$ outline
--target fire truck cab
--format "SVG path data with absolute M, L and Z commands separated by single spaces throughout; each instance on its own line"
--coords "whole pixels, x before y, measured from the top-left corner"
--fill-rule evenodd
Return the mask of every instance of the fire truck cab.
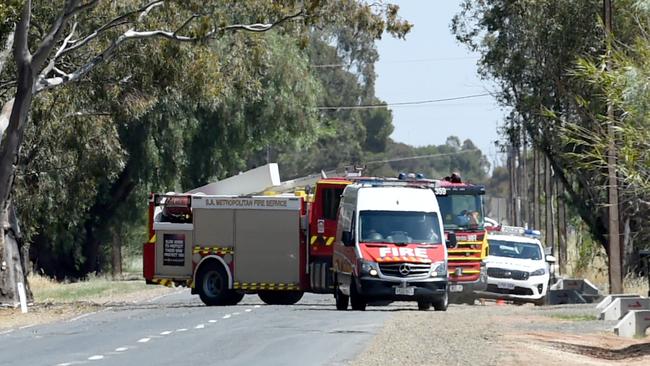
M 446 235 L 455 234 L 457 242 L 457 246 L 448 250 L 449 268 L 449 280 L 450 302 L 473 304 L 478 297 L 478 293 L 487 289 L 487 277 L 484 260 L 488 254 L 488 244 L 485 227 L 483 197 L 485 190 L 484 186 L 463 182 L 458 172 L 438 181 L 434 189 L 439 203 Z
M 447 276 L 447 255 L 446 242 L 442 229 L 443 225 L 437 201 L 431 186 L 420 182 L 403 182 L 380 179 L 356 180 L 344 189 L 339 208 L 333 254 L 333 265 L 336 306 L 338 310 L 346 310 L 350 302 L 353 310 L 365 310 L 367 304 L 378 301 L 417 301 L 419 310 L 428 310 L 432 304 L 436 310 L 446 311 L 448 303 Z M 449 241 L 455 245 L 453 235 Z

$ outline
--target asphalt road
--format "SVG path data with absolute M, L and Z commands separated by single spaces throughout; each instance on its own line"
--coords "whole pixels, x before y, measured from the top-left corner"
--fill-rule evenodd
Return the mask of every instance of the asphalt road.
M 62 322 L 16 330 L 0 335 L 0 366 L 23 365 L 144 365 L 197 365 L 201 364 L 226 365 L 335 365 L 345 364 L 363 350 L 393 312 L 404 308 L 404 303 L 385 307 L 369 307 L 367 312 L 336 312 L 332 296 L 306 294 L 300 302 L 293 306 L 266 306 L 254 295 L 247 295 L 239 305 L 226 307 L 206 307 L 186 290 L 141 304 L 116 306 Z

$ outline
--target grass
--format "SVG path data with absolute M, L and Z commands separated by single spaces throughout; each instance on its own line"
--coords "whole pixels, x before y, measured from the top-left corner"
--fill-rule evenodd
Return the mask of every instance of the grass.
M 648 296 L 648 281 L 647 277 L 638 277 L 630 275 L 625 277 L 623 282 L 624 292 L 630 294 L 637 294 L 641 296 Z
M 29 278 L 30 287 L 33 293 L 35 301 L 39 303 L 53 302 L 54 303 L 62 303 L 82 301 L 90 301 L 94 302 L 109 301 L 124 297 L 125 294 L 147 291 L 159 286 L 148 286 L 142 281 L 115 281 L 102 277 L 94 277 L 84 281 L 69 283 L 61 283 L 46 277 L 35 275 L 31 275 Z
M 588 321 L 597 320 L 597 317 L 593 315 L 587 314 L 564 314 L 556 313 L 554 314 L 550 314 L 549 316 L 556 319 L 568 321 Z

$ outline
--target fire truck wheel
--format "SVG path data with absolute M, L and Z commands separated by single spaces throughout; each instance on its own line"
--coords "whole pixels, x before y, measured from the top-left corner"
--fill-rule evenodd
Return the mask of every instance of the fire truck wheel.
M 418 302 L 418 308 L 419 310 L 424 311 L 429 310 L 431 306 L 431 302 L 422 300 L 421 300 L 419 301 Z
M 227 276 L 224 269 L 218 263 L 206 263 L 201 267 L 197 277 L 198 277 L 198 293 L 203 303 L 208 306 L 227 305 L 232 292 L 228 290 Z
M 360 294 L 357 292 L 356 285 L 356 281 L 354 278 L 352 282 L 350 285 L 350 299 L 352 310 L 363 311 L 365 311 L 367 303 L 365 298 Z
M 341 310 L 343 311 L 348 309 L 349 300 L 349 296 L 343 294 L 337 286 L 335 293 L 336 307 L 337 310 Z
M 292 305 L 298 302 L 302 297 L 304 293 L 301 291 L 260 291 L 258 294 L 259 298 L 265 303 L 269 305 Z
M 226 305 L 236 305 L 243 299 L 244 295 L 245 294 L 240 292 L 234 291 L 229 291 L 225 304 Z
M 446 311 L 448 307 L 449 299 L 448 293 L 445 293 L 444 295 L 437 298 L 432 302 L 433 308 L 434 306 L 435 311 Z

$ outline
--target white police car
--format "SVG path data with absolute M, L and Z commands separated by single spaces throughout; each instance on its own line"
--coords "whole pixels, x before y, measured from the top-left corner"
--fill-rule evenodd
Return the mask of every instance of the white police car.
M 488 283 L 486 292 L 481 297 L 512 300 L 516 302 L 530 302 L 540 305 L 544 303 L 549 284 L 550 274 L 552 268 L 551 263 L 555 262 L 555 257 L 546 254 L 539 238 L 539 231 L 533 230 L 527 230 L 517 227 L 502 226 L 500 231 L 488 231 L 489 254 L 485 261 Z

